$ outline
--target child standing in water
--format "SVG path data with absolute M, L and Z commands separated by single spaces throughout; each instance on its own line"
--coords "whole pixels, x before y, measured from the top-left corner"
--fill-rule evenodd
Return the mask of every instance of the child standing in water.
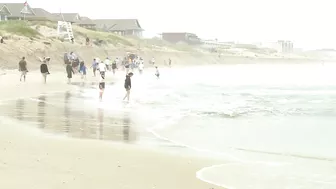
M 126 77 L 124 85 L 126 92 L 126 94 L 124 98 L 122 99 L 125 100 L 127 98 L 128 103 L 129 101 L 130 96 L 131 84 L 131 78 L 133 75 L 133 73 L 131 72 L 127 74 Z
M 155 68 L 156 68 L 155 76 L 156 76 L 158 80 L 160 75 L 157 65 Z
M 99 98 L 101 102 L 102 100 L 103 95 L 105 88 L 105 74 L 102 74 L 100 78 L 99 85 L 99 91 L 100 89 L 99 94 Z
M 79 70 L 82 75 L 81 76 L 82 79 L 86 79 L 86 71 L 87 69 L 85 64 L 83 60 L 80 64 L 80 70 Z

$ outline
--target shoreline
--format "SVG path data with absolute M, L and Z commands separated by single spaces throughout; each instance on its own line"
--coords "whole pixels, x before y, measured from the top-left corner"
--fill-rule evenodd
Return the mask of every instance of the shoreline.
M 214 185 L 202 181 L 196 178 L 196 172 L 205 167 L 213 165 L 218 161 L 208 157 L 202 157 L 185 153 L 169 152 L 168 147 L 159 148 L 155 147 L 151 148 L 147 148 L 143 146 L 91 140 L 59 137 L 55 135 L 50 136 L 38 128 L 30 127 L 28 123 L 12 120 L 2 119 L 2 126 L 0 134 L 0 148 L 3 154 L 0 158 L 0 176 L 4 181 L 0 183 L 0 188 L 11 188 L 15 189 L 28 188 L 32 188 L 37 189 L 58 187 L 67 188 L 91 188 L 95 187 L 104 188 L 158 188 L 169 189 L 174 188 L 178 189 L 191 188 L 195 189 L 214 188 Z M 72 90 L 76 87 L 66 84 L 65 79 L 66 75 L 59 73 L 54 73 L 54 78 L 50 78 L 48 85 L 39 82 L 42 78 L 40 74 L 31 71 L 27 77 L 27 82 L 23 84 L 18 81 L 19 74 L 10 74 L 1 76 L 0 81 L 0 86 L 6 91 L 1 94 L 2 101 L 20 98 L 28 98 L 36 96 L 42 93 L 63 92 L 67 90 Z M 172 169 L 172 167 L 177 167 L 180 169 Z M 11 84 L 5 81 L 15 82 Z

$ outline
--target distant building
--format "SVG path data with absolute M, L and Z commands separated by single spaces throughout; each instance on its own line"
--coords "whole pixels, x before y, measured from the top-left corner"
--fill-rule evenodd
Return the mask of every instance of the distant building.
M 127 36 L 135 36 L 142 37 L 142 32 L 145 30 L 141 28 L 141 27 L 138 20 L 136 19 L 96 19 L 92 21 L 96 24 L 97 31 L 98 30 L 100 30 L 105 32 L 109 32 L 116 33 L 120 35 Z
M 279 45 L 282 53 L 292 53 L 294 48 L 293 42 L 289 41 L 280 40 L 277 42 Z
M 191 45 L 201 44 L 201 40 L 196 34 L 184 32 L 180 33 L 175 32 L 177 33 L 162 33 L 162 39 L 171 43 L 176 43 L 183 42 L 188 44 Z
M 41 8 L 33 8 L 26 2 L 24 3 L 0 3 L 0 21 L 16 20 L 39 21 L 48 21 L 52 22 L 63 21 L 89 29 L 98 30 L 106 32 L 111 32 L 116 33 L 122 35 L 130 35 L 137 36 L 141 37 L 144 30 L 141 27 L 137 19 L 103 19 L 93 20 L 87 17 L 82 16 L 78 13 L 51 13 Z
M 0 3 L 0 21 L 13 20 L 21 20 L 25 19 L 30 16 L 35 16 L 35 13 L 28 3 Z
M 81 16 L 80 17 L 79 13 L 53 13 L 53 15 L 58 19 L 56 20 L 61 21 L 70 22 L 71 24 L 78 25 L 85 28 L 90 29 L 95 29 L 96 25 L 92 20 L 87 17 Z
M 229 48 L 233 46 L 233 43 L 227 42 L 221 42 L 217 40 L 201 40 L 202 46 L 202 47 L 207 48 Z

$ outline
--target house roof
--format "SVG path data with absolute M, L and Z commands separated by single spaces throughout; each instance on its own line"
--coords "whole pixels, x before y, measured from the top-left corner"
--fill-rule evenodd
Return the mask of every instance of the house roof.
M 27 16 L 27 18 L 31 18 L 31 19 L 35 18 L 48 20 L 51 21 L 57 21 L 59 20 L 56 16 L 45 10 L 41 8 L 33 8 L 33 12 L 34 10 L 35 15 Z
M 97 29 L 98 28 L 107 31 L 116 31 L 135 30 L 143 30 L 140 25 L 137 19 L 97 19 L 92 21 L 96 24 Z
M 55 16 L 62 20 L 63 20 L 64 17 L 64 21 L 69 22 L 78 22 L 80 18 L 80 15 L 77 13 L 51 13 Z M 63 19 L 62 17 L 63 14 Z
M 11 13 L 7 7 L 6 5 L 0 5 L 0 13 L 2 14 L 11 15 Z
M 79 20 L 78 24 L 87 25 L 95 25 L 95 24 L 90 18 L 86 17 L 82 17 L 84 16 L 80 17 L 80 22 Z
M 24 3 L 0 3 L 0 7 L 6 6 L 10 12 L 11 13 L 9 17 L 21 17 L 23 16 L 22 12 L 24 11 Z M 31 8 L 29 4 L 27 6 L 27 10 L 26 15 L 35 15 L 35 13 L 32 8 Z
M 49 17 L 51 18 L 56 17 L 54 15 L 47 11 L 41 8 L 33 8 L 33 12 L 34 11 L 36 16 L 40 16 Z

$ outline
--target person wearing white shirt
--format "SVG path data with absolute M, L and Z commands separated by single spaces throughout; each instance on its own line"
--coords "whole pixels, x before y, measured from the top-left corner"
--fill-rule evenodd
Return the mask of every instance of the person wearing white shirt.
M 155 63 L 155 59 L 156 58 L 152 57 L 152 62 L 153 66 Z
M 142 74 L 144 67 L 144 66 L 143 62 L 141 62 L 138 67 L 139 73 Z
M 107 57 L 104 62 L 107 68 L 107 69 L 111 71 L 111 62 L 109 58 Z
M 105 73 L 107 70 L 106 64 L 102 61 L 101 61 L 98 66 L 98 67 L 101 77 L 102 75 L 105 79 Z

